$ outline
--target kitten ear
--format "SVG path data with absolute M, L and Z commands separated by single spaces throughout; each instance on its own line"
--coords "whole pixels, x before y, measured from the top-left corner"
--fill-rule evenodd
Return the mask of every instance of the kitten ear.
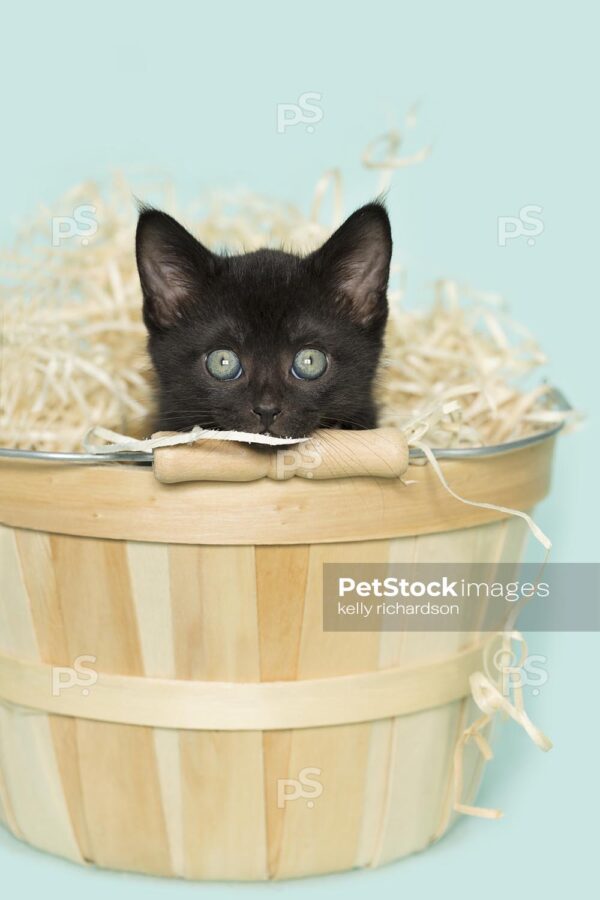
M 364 206 L 352 214 L 311 258 L 320 276 L 328 280 L 337 297 L 349 310 L 351 316 L 359 325 L 368 326 L 387 316 L 387 302 L 386 295 L 392 250 L 392 242 L 390 222 L 384 205 L 376 202 Z
M 189 305 L 201 294 L 203 286 L 216 269 L 216 257 L 174 219 L 165 213 L 151 208 L 142 208 L 138 222 L 136 234 L 136 255 L 138 271 L 144 300 L 143 307 L 144 320 L 149 331 L 162 331 L 182 320 Z

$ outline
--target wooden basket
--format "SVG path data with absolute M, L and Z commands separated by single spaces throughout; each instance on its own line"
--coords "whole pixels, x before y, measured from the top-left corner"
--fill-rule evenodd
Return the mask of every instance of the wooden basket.
M 454 758 L 457 741 L 478 713 L 469 693 L 469 675 L 481 666 L 484 637 L 467 633 L 327 633 L 322 628 L 322 565 L 328 562 L 518 561 L 527 529 L 522 520 L 458 503 L 444 491 L 430 466 L 415 468 L 416 483 L 407 488 L 397 479 L 350 477 L 316 483 L 309 480 L 160 484 L 148 468 L 132 465 L 82 466 L 0 458 L 0 819 L 18 838 L 80 863 L 192 879 L 261 879 L 293 877 L 385 863 L 426 847 L 449 828 L 457 799 L 473 802 L 484 764 L 477 749 L 467 745 L 462 766 L 463 797 L 455 797 Z M 513 452 L 444 462 L 444 473 L 454 489 L 471 499 L 529 510 L 547 493 L 554 441 L 550 438 Z

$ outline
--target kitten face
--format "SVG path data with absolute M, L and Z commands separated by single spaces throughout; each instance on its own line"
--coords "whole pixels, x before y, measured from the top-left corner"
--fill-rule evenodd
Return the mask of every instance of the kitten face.
M 234 256 L 214 255 L 168 215 L 147 209 L 140 214 L 136 242 L 137 262 L 144 299 L 144 318 L 149 334 L 149 350 L 158 381 L 158 411 L 155 426 L 157 430 L 187 430 L 196 425 L 223 430 L 262 432 L 284 437 L 301 437 L 320 427 L 371 428 L 377 423 L 372 386 L 379 360 L 387 314 L 386 293 L 391 253 L 391 235 L 388 217 L 382 205 L 371 204 L 355 212 L 320 249 L 305 257 L 271 249 Z

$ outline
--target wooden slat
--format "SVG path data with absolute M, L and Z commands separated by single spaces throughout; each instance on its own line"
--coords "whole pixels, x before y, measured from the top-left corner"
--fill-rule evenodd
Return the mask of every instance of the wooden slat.
M 291 547 L 256 547 L 256 572 L 260 651 L 260 673 L 262 681 L 295 680 L 298 675 L 299 656 L 305 603 L 306 583 L 308 572 L 309 548 L 305 546 Z M 280 780 L 290 778 L 290 758 L 293 732 L 288 730 L 263 733 L 264 777 L 268 856 L 267 864 L 270 879 L 279 877 L 285 808 L 278 805 L 278 787 Z
M 307 776 L 322 784 L 322 793 L 313 800 L 300 798 L 286 802 L 283 811 L 276 877 L 285 878 L 304 874 L 329 872 L 354 867 L 359 849 L 365 797 L 367 765 L 372 724 L 362 724 L 295 731 L 292 735 L 288 767 L 289 778 L 301 779 L 303 769 L 317 769 L 319 773 Z M 324 632 L 322 624 L 322 589 L 323 565 L 328 562 L 357 562 L 357 549 L 350 544 L 314 546 L 310 548 L 303 622 L 297 670 L 298 679 L 367 671 L 376 668 L 379 652 L 379 634 L 375 632 L 358 633 Z M 373 541 L 360 545 L 360 562 L 386 562 L 388 557 L 387 541 Z
M 381 844 L 387 825 L 388 807 L 390 800 L 391 775 L 395 749 L 395 719 L 387 718 L 372 723 L 370 737 L 366 776 L 365 797 L 361 833 L 356 860 L 356 866 L 369 866 L 378 860 Z M 378 668 L 382 669 L 391 668 L 402 664 L 402 650 L 407 636 L 405 632 L 391 631 L 382 631 L 379 636 L 379 647 Z M 417 538 L 409 537 L 388 542 L 388 562 L 396 564 L 411 565 L 416 557 Z
M 127 556 L 144 670 L 147 676 L 175 678 L 176 674 L 170 585 L 169 554 L 167 545 L 131 542 L 127 546 Z M 152 731 L 157 763 L 162 805 L 169 844 L 169 853 L 173 874 L 183 877 L 186 873 L 183 846 L 183 794 L 179 734 L 175 730 L 155 728 Z
M 7 787 L 4 778 L 2 760 L 0 756 L 0 822 L 12 832 L 18 838 L 23 839 L 23 835 L 17 823 L 9 796 Z
M 77 861 L 82 861 L 82 855 L 76 839 L 64 794 L 48 716 L 0 706 L 0 766 L 2 773 L 5 817 L 15 833 L 41 848 Z M 0 650 L 17 657 L 37 661 L 41 660 L 33 621 L 28 588 L 32 586 L 24 576 L 17 545 L 17 536 L 12 530 L 0 526 L 0 571 L 2 575 L 2 590 L 0 594 Z
M 17 825 L 16 834 L 37 847 L 77 862 L 83 861 L 72 827 L 54 752 L 54 745 L 46 716 L 32 715 L 22 710 L 7 708 L 0 705 L 0 759 L 8 802 L 8 807 Z
M 79 720 L 76 726 L 76 743 L 91 858 L 99 864 L 119 869 L 135 868 L 153 874 L 172 874 L 152 729 Z M 70 665 L 81 655 L 94 656 L 96 670 L 121 674 L 144 675 L 144 670 L 125 547 L 120 543 L 81 538 L 55 536 L 50 540 L 65 629 Z
M 260 671 L 261 681 L 275 681 L 294 680 L 297 675 L 305 600 L 306 584 L 308 572 L 309 546 L 294 547 L 281 546 L 257 547 L 255 552 L 259 631 L 260 637 Z
M 260 732 L 205 732 L 182 732 L 180 742 L 183 795 L 183 817 L 185 876 L 191 878 L 264 879 L 267 855 L 263 779 L 262 737 Z M 209 680 L 256 681 L 260 680 L 254 548 L 209 547 L 171 547 L 169 552 L 176 674 L 178 678 Z
M 59 666 L 68 666 L 72 664 L 67 645 L 67 634 L 58 592 L 51 549 L 51 539 L 49 535 L 27 530 L 16 530 L 15 534 L 20 560 L 29 597 L 40 656 L 43 661 Z M 66 802 L 79 848 L 84 859 L 91 859 L 91 850 L 84 808 L 77 745 L 77 724 L 74 718 L 50 715 L 49 720 L 59 770 Z

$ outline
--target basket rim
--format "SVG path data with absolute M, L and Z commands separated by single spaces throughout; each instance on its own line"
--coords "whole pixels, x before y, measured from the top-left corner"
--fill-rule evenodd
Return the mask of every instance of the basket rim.
M 0 458 L 89 465 L 111 463 L 126 463 L 142 465 L 151 465 L 153 461 L 153 452 L 136 451 L 96 453 L 28 450 L 4 447 L 0 447 Z M 553 437 L 564 429 L 565 421 L 558 423 L 550 428 L 522 438 L 498 444 L 475 447 L 455 448 L 431 448 L 436 459 L 467 459 L 493 456 L 511 452 L 539 443 Z M 553 387 L 552 396 L 554 402 L 553 410 L 569 413 L 573 408 L 562 392 Z M 410 448 L 409 454 L 411 459 L 425 458 L 423 452 L 416 448 Z
M 520 449 L 467 459 L 447 459 L 443 474 L 456 492 L 481 506 L 460 504 L 443 486 L 431 466 L 421 466 L 410 490 L 399 478 L 355 477 L 314 481 L 298 477 L 282 481 L 265 478 L 247 482 L 200 481 L 164 484 L 156 479 L 149 465 L 76 465 L 18 459 L 0 459 L 0 522 L 9 527 L 97 538 L 172 544 L 264 545 L 317 544 L 378 540 L 457 530 L 506 518 L 503 508 L 531 510 L 549 491 L 556 438 L 547 436 Z

